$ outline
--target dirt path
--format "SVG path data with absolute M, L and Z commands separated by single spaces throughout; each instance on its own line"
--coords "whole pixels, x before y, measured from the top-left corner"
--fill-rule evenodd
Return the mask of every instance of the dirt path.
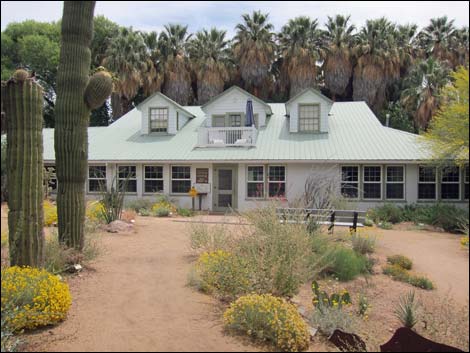
M 187 224 L 163 219 L 141 217 L 137 219 L 136 234 L 104 234 L 104 245 L 107 251 L 94 265 L 96 272 L 86 274 L 72 283 L 73 304 L 67 320 L 56 328 L 31 336 L 32 344 L 29 349 L 47 351 L 252 351 L 257 349 L 243 344 L 239 339 L 224 335 L 221 324 L 221 313 L 217 312 L 215 301 L 208 296 L 196 292 L 186 286 L 191 260 L 186 231 Z
M 460 236 L 454 234 L 415 230 L 411 231 L 403 230 L 386 230 L 376 229 L 379 234 L 377 253 L 384 255 L 402 254 L 412 259 L 413 263 L 413 271 L 424 274 L 434 282 L 437 286 L 437 292 L 442 295 L 451 295 L 457 302 L 464 303 L 469 301 L 469 253 L 462 249 L 459 242 Z

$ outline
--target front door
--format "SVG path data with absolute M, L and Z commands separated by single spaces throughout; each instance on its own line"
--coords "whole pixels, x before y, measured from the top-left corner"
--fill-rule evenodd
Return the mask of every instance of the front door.
M 214 167 L 214 210 L 226 212 L 230 210 L 236 208 L 236 168 L 232 167 L 221 167 Z

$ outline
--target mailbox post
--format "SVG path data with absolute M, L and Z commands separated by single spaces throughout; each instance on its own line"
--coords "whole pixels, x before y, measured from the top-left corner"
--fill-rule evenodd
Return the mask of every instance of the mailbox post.
M 192 186 L 189 192 L 190 197 L 191 195 L 192 201 L 192 210 L 195 211 L 195 198 L 198 194 L 198 193 L 195 187 L 193 186 Z

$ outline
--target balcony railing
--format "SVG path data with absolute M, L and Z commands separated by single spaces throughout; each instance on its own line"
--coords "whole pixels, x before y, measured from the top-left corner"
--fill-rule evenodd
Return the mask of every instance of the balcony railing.
M 254 127 L 200 127 L 198 131 L 198 143 L 197 147 L 225 147 L 232 146 L 245 147 L 254 146 L 256 143 L 258 130 Z

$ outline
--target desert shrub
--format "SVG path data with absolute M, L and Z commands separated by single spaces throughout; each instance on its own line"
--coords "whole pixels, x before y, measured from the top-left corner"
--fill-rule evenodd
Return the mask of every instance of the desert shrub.
M 367 314 L 371 307 L 369 302 L 367 298 L 364 293 L 360 293 L 358 299 L 358 309 L 357 311 L 358 315 L 363 316 L 361 317 L 367 318 L 368 315 Z
M 157 217 L 168 217 L 170 214 L 170 209 L 166 207 L 160 207 L 162 206 L 156 207 L 154 206 L 152 209 L 152 213 Z
M 226 251 L 220 250 L 213 252 L 201 254 L 195 266 L 196 273 L 200 281 L 198 288 L 207 293 L 213 293 L 223 298 L 233 299 L 239 295 L 248 292 L 250 283 L 249 281 L 250 273 L 243 260 Z
M 1 304 L 2 312 L 11 308 L 15 308 L 14 314 L 6 320 L 14 332 L 23 329 L 32 329 L 41 326 L 55 324 L 64 320 L 69 309 L 72 301 L 68 285 L 60 280 L 57 276 L 51 274 L 43 269 L 13 266 L 2 271 L 2 277 Z
M 369 210 L 368 216 L 372 218 L 372 219 L 376 224 L 383 223 L 392 223 L 394 224 L 403 221 L 403 212 L 401 208 L 393 204 L 387 203 L 382 206 L 377 207 L 373 209 Z
M 468 249 L 469 247 L 469 237 L 468 235 L 466 236 L 461 237 L 460 242 L 461 246 L 464 248 Z
M 401 296 L 397 305 L 394 311 L 395 316 L 400 322 L 404 326 L 411 329 L 415 326 L 418 320 L 417 317 L 418 302 L 415 298 L 415 294 L 413 290 L 405 295 Z
M 125 208 L 127 209 L 131 209 L 138 213 L 141 213 L 143 209 L 144 210 L 151 210 L 153 204 L 152 200 L 140 198 L 142 199 L 137 199 L 129 201 L 125 203 Z
M 393 229 L 393 224 L 389 222 L 382 222 L 377 225 L 382 229 L 389 230 Z
M 364 226 L 368 227 L 372 227 L 374 224 L 373 220 L 367 217 L 366 217 L 364 221 Z
M 176 213 L 177 209 L 177 208 L 171 201 L 167 195 L 157 195 L 156 200 L 153 204 L 151 208 L 153 210 L 160 208 L 167 208 L 172 213 Z
M 306 350 L 309 346 L 310 335 L 306 324 L 301 317 L 294 306 L 281 299 L 268 294 L 262 295 L 253 294 L 239 298 L 236 302 L 232 303 L 230 307 L 224 314 L 224 324 L 227 329 L 240 333 L 248 335 L 262 341 L 268 341 L 272 343 L 279 349 L 283 351 L 301 351 Z
M 353 279 L 362 273 L 366 273 L 366 260 L 364 256 L 357 254 L 354 250 L 340 246 L 337 246 L 331 255 L 331 263 L 327 270 L 330 273 L 337 277 L 341 281 L 348 281 Z
M 212 226 L 202 223 L 192 223 L 190 226 L 190 245 L 193 250 L 200 250 L 206 252 L 212 252 L 218 250 L 225 250 L 232 251 L 234 247 L 234 240 L 232 235 L 224 225 L 216 225 Z
M 52 225 L 57 223 L 58 218 L 57 211 L 57 206 L 49 200 L 44 200 L 43 204 L 44 216 L 44 226 L 52 226 Z
M 151 210 L 143 209 L 142 209 L 139 211 L 139 215 L 142 216 L 147 216 L 147 217 L 152 215 L 152 211 Z
M 366 234 L 362 234 L 358 232 L 356 233 L 352 233 L 351 235 L 351 239 L 353 250 L 357 252 L 359 254 L 364 255 L 373 253 L 375 250 L 376 241 L 376 237 Z
M 409 278 L 409 272 L 405 269 L 402 267 L 398 265 L 385 265 L 383 269 L 383 274 L 390 276 L 392 279 L 404 282 L 408 282 Z
M 310 320 L 312 325 L 318 328 L 319 332 L 329 337 L 337 328 L 345 332 L 353 332 L 355 325 L 353 317 L 346 312 L 340 308 L 336 307 L 325 307 L 322 311 L 318 310 L 314 310 Z
M 415 275 L 411 274 L 408 279 L 408 283 L 416 287 L 427 290 L 431 290 L 435 288 L 433 282 L 426 277 L 422 275 Z
M 178 208 L 177 210 L 177 214 L 184 217 L 191 217 L 195 214 L 194 213 L 192 210 L 184 208 Z
M 425 205 L 406 205 L 403 210 L 404 216 L 407 220 L 417 223 L 423 223 L 444 229 L 445 231 L 457 233 L 462 232 L 462 228 L 468 225 L 469 213 L 468 208 L 466 209 L 460 208 L 450 204 L 441 203 L 437 203 L 429 206 Z
M 98 201 L 94 201 L 87 204 L 86 211 L 86 219 L 88 220 L 100 222 L 104 221 L 103 217 L 104 209 L 102 204 Z
M 412 260 L 407 257 L 403 255 L 393 255 L 387 257 L 387 262 L 393 265 L 396 265 L 402 267 L 403 269 L 410 270 L 412 269 Z
M 14 312 L 12 309 L 6 308 L 5 311 L 2 307 L 1 316 L 1 352 L 16 352 L 21 341 L 15 336 L 13 331 L 8 322 L 14 317 Z

